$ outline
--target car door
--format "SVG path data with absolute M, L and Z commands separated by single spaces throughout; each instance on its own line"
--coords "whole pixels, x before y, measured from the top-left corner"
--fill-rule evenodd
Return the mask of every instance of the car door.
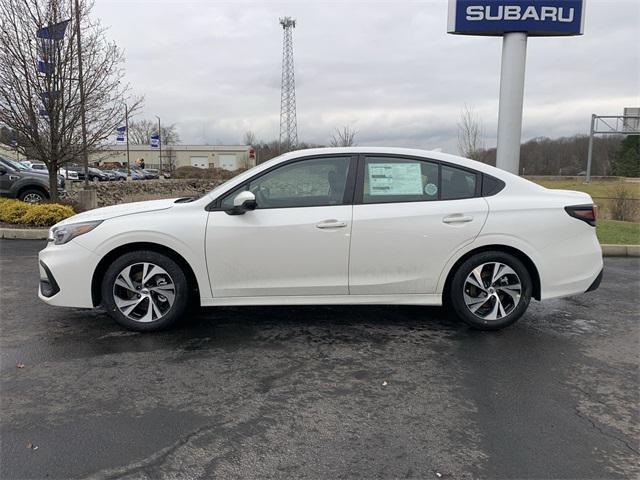
M 10 194 L 12 185 L 18 178 L 14 173 L 13 168 L 3 162 L 0 162 L 0 195 L 4 196 L 8 196 Z
M 206 257 L 214 297 L 296 296 L 301 295 L 348 295 L 348 262 L 356 159 L 345 155 L 304 158 L 286 162 L 259 174 L 219 199 L 209 215 L 206 238 Z M 256 196 L 256 209 L 240 215 L 228 215 L 236 195 L 247 188 Z
M 350 253 L 349 284 L 351 294 L 432 294 L 436 292 L 439 277 L 447 261 L 456 250 L 473 241 L 480 231 L 488 214 L 488 204 L 480 195 L 481 174 L 465 169 L 422 159 L 382 156 L 364 156 L 360 161 L 353 214 L 352 240 Z

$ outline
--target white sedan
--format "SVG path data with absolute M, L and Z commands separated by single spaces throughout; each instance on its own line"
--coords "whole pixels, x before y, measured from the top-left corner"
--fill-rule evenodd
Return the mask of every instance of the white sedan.
M 596 209 L 589 194 L 549 189 L 482 163 L 437 152 L 404 149 L 356 147 L 305 150 L 287 153 L 240 174 L 200 198 L 158 200 L 101 208 L 76 215 L 52 227 L 47 247 L 40 252 L 40 298 L 51 305 L 92 308 L 102 306 L 122 327 L 144 331 L 162 329 L 180 320 L 191 301 L 202 306 L 336 304 L 450 305 L 461 320 L 478 329 L 497 329 L 510 325 L 523 315 L 532 297 L 541 300 L 584 293 L 597 288 L 603 272 L 602 252 L 595 233 Z

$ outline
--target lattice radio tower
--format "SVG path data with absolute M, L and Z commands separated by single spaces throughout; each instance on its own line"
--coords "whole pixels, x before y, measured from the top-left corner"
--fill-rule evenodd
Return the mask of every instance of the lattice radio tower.
M 292 33 L 296 23 L 295 19 L 288 17 L 278 19 L 284 30 L 283 41 L 282 76 L 281 89 L 280 128 L 279 141 L 281 151 L 288 151 L 294 149 L 298 142 L 297 130 L 296 107 L 295 84 L 293 49 L 293 42 Z

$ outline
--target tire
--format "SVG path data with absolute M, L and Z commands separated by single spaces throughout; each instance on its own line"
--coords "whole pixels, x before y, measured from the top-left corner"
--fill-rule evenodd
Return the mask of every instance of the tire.
M 27 189 L 22 191 L 18 197 L 18 199 L 27 203 L 42 203 L 48 199 L 48 195 L 40 189 L 35 188 Z
M 101 287 L 102 303 L 108 314 L 120 325 L 130 330 L 139 331 L 158 331 L 169 327 L 178 321 L 187 308 L 190 297 L 189 285 L 184 271 L 173 259 L 154 251 L 141 250 L 127 253 L 116 259 L 109 267 L 105 273 Z M 141 284 L 142 276 L 146 271 L 147 279 L 145 285 Z
M 474 255 L 462 263 L 455 272 L 451 282 L 448 294 L 448 299 L 458 317 L 473 328 L 481 330 L 499 330 L 515 323 L 524 313 L 528 307 L 532 293 L 532 283 L 530 274 L 522 262 L 514 256 L 500 251 L 488 251 Z M 496 272 L 498 277 L 493 278 Z M 515 287 L 519 284 L 520 288 Z

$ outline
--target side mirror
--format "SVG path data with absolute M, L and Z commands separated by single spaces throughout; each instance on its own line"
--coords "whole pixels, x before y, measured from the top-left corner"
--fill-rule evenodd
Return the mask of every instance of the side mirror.
M 0 165 L 0 175 L 3 175 L 7 173 L 7 169 L 2 165 Z
M 230 209 L 225 212 L 231 215 L 241 215 L 249 211 L 254 210 L 257 206 L 255 196 L 252 192 L 248 191 L 243 191 L 234 198 L 233 202 L 234 206 Z

